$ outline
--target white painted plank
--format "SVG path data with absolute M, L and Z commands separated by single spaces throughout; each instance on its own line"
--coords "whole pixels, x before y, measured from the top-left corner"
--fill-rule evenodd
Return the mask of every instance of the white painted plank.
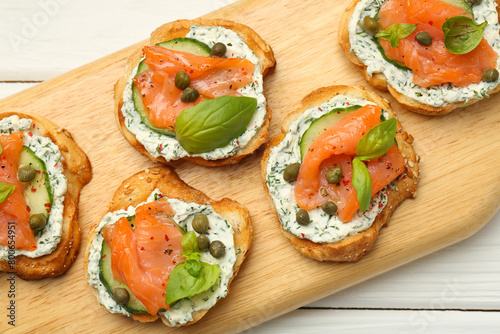
M 481 230 L 470 238 L 416 261 L 343 291 L 308 305 L 310 307 L 324 307 L 389 308 L 457 309 L 489 309 L 500 310 L 500 244 L 498 240 L 500 233 L 500 212 Z
M 267 322 L 244 332 L 246 334 L 282 333 L 293 334 L 301 334 L 305 333 L 312 334 L 337 333 L 347 334 L 356 333 L 415 334 L 419 333 L 436 334 L 448 333 L 465 334 L 476 333 L 491 334 L 499 332 L 500 322 L 500 312 L 431 311 L 363 310 L 307 310 L 299 309 L 276 319 Z
M 33 86 L 37 84 L 38 83 L 31 83 L 33 82 L 25 83 L 22 82 L 18 83 L 1 83 L 0 81 L 0 99 L 4 98 L 11 95 L 26 89 Z
M 164 23 L 183 18 L 194 18 L 236 1 L 230 0 L 179 1 L 169 0 L 128 1 L 114 0 L 88 0 L 84 1 L 68 0 L 16 0 L 16 1 L 0 1 L 0 81 L 9 80 L 44 80 L 58 75 L 135 43 L 148 38 L 151 31 Z

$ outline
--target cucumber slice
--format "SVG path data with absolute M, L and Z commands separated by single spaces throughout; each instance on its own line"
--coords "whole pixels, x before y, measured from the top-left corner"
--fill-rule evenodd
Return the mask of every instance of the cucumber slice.
M 357 110 L 362 107 L 358 105 L 348 107 L 344 108 L 336 108 L 332 110 L 328 113 L 314 120 L 309 127 L 304 133 L 300 141 L 299 146 L 300 144 L 301 159 L 303 159 L 306 153 L 317 137 L 338 121 L 348 114 Z
M 136 75 L 137 76 L 141 74 L 149 69 L 149 66 L 143 62 L 145 61 L 143 60 L 139 63 Z
M 152 124 L 146 111 L 143 102 L 142 97 L 137 87 L 134 82 L 132 85 L 132 96 L 135 108 L 139 114 L 143 123 L 149 128 L 154 131 L 168 136 L 175 137 L 175 131 L 165 128 L 160 128 L 156 127 Z
M 157 44 L 157 45 L 171 50 L 178 51 L 188 52 L 200 56 L 210 56 L 211 52 L 211 48 L 206 44 L 195 39 L 184 37 L 176 38 L 172 40 L 160 43 Z
M 123 288 L 127 290 L 129 294 L 130 298 L 129 302 L 122 305 L 128 312 L 138 314 L 146 314 L 148 313 L 146 308 L 134 295 L 130 290 L 127 285 L 116 279 L 115 278 L 112 271 L 111 260 L 111 249 L 107 244 L 105 240 L 103 240 L 100 260 L 99 264 L 100 270 L 99 276 L 101 281 L 106 288 L 112 297 L 112 290 L 115 288 Z
M 188 52 L 200 56 L 210 56 L 211 48 L 206 44 L 195 39 L 183 37 L 179 38 L 157 44 L 157 45 L 170 50 Z M 134 83 L 132 88 L 133 92 L 132 94 L 135 108 L 137 110 L 141 117 L 142 122 L 149 128 L 154 131 L 169 136 L 174 137 L 175 133 L 173 130 L 155 127 L 151 122 L 143 104 L 142 97 L 138 89 Z M 149 69 L 148 65 L 141 61 L 138 66 L 136 77 Z
M 198 56 L 204 56 L 208 57 L 211 53 L 211 48 L 206 44 L 195 39 L 183 37 L 182 38 L 178 38 L 168 41 L 156 44 L 156 45 L 170 50 L 188 52 Z M 137 74 L 138 75 L 149 69 L 148 64 L 147 66 L 142 60 L 139 64 Z
M 30 215 L 39 214 L 43 213 L 48 220 L 49 212 L 53 202 L 53 196 L 45 163 L 38 157 L 35 154 L 29 147 L 23 146 L 21 151 L 19 167 L 30 166 L 34 168 L 37 172 L 35 178 L 31 181 L 25 183 L 25 187 L 23 195 L 30 210 Z

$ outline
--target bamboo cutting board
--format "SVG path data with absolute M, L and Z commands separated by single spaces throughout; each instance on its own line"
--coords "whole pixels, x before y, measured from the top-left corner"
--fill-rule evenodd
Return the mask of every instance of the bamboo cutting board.
M 113 115 L 113 85 L 123 72 L 126 59 L 137 46 L 132 46 L 1 101 L 0 111 L 27 111 L 41 114 L 60 126 L 67 128 L 89 157 L 93 166 L 93 180 L 82 192 L 80 207 L 80 223 L 82 234 L 81 255 L 63 277 L 30 282 L 16 279 L 16 328 L 8 327 L 4 318 L 0 322 L 0 332 L 15 333 L 43 332 L 78 333 L 145 331 L 152 333 L 214 333 L 242 331 L 279 315 L 397 267 L 468 237 L 480 229 L 496 212 L 500 204 L 500 156 L 497 152 L 499 136 L 500 116 L 496 107 L 500 102 L 500 94 L 475 105 L 445 116 L 427 117 L 406 111 L 387 94 L 381 93 L 390 100 L 406 130 L 415 137 L 415 149 L 421 157 L 421 178 L 417 198 L 405 202 L 395 213 L 388 227 L 382 230 L 373 250 L 356 264 L 319 263 L 299 255 L 280 233 L 261 182 L 259 166 L 262 150 L 236 165 L 212 168 L 181 162 L 174 166 L 183 180 L 215 199 L 226 197 L 232 198 L 247 206 L 251 213 L 255 231 L 252 249 L 237 278 L 232 284 L 229 296 L 220 302 L 198 323 L 190 327 L 175 329 L 165 327 L 161 322 L 142 324 L 121 316 L 110 314 L 99 305 L 84 279 L 82 251 L 90 228 L 100 217 L 115 190 L 124 178 L 154 164 L 133 149 L 118 132 Z M 273 112 L 271 135 L 278 134 L 284 116 L 295 108 L 304 95 L 317 88 L 334 84 L 367 85 L 358 70 L 344 56 L 337 39 L 339 19 L 348 3 L 323 0 L 306 1 L 282 0 L 243 0 L 205 16 L 211 18 L 223 17 L 249 25 L 273 46 L 278 65 L 264 81 L 269 104 Z M 7 273 L 1 273 L 0 296 L 7 296 Z

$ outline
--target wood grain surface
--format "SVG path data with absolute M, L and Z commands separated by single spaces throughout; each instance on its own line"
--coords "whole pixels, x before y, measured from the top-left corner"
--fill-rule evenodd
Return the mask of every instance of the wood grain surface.
M 299 255 L 279 232 L 261 183 L 259 166 L 261 151 L 235 165 L 215 168 L 202 167 L 185 162 L 175 164 L 177 172 L 188 183 L 215 199 L 230 197 L 247 206 L 252 215 L 255 233 L 252 251 L 233 284 L 229 296 L 218 304 L 196 325 L 179 329 L 168 329 L 162 323 L 142 324 L 121 316 L 110 314 L 98 304 L 84 279 L 82 255 L 63 277 L 31 282 L 16 279 L 18 326 L 7 330 L 5 321 L 0 322 L 0 332 L 15 333 L 29 333 L 41 328 L 46 332 L 82 333 L 139 331 L 158 332 L 216 333 L 241 331 L 337 291 L 341 290 L 466 238 L 480 229 L 495 213 L 500 203 L 500 156 L 496 151 L 498 147 L 500 115 L 496 110 L 500 97 L 494 96 L 474 106 L 439 117 L 428 117 L 407 112 L 396 103 L 392 103 L 405 129 L 415 137 L 415 148 L 421 157 L 422 176 L 416 200 L 407 200 L 395 213 L 388 227 L 382 230 L 374 249 L 357 264 L 319 263 Z M 27 111 L 41 114 L 69 130 L 90 158 L 94 172 L 93 181 L 81 192 L 80 223 L 84 244 L 91 225 L 102 215 L 113 193 L 123 179 L 153 164 L 130 147 L 118 132 L 113 115 L 113 85 L 123 72 L 125 60 L 136 47 L 132 46 L 1 101 L 0 111 Z M 232 19 L 250 26 L 273 46 L 278 66 L 265 80 L 265 89 L 273 115 L 271 134 L 277 134 L 284 116 L 294 108 L 304 95 L 319 87 L 335 84 L 366 85 L 361 75 L 344 56 L 337 42 L 337 26 L 346 4 L 333 5 L 327 0 L 303 1 L 246 0 L 238 2 L 206 16 Z M 0 296 L 7 296 L 7 284 L 1 283 Z M 2 272 L 0 279 L 4 282 L 9 276 Z

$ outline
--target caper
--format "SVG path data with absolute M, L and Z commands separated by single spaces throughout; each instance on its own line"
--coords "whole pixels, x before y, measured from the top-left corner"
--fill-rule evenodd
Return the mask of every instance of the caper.
M 286 167 L 283 173 L 283 179 L 287 182 L 291 182 L 295 181 L 299 172 L 300 167 L 300 163 L 292 163 Z
M 499 79 L 499 71 L 495 68 L 490 68 L 485 70 L 484 70 L 482 74 L 482 80 L 486 82 L 493 82 Z
M 428 32 L 424 31 L 421 31 L 416 34 L 416 41 L 421 45 L 426 46 L 430 46 L 432 43 L 432 38 Z
M 326 173 L 326 180 L 331 184 L 335 184 L 339 183 L 342 178 L 343 173 L 341 167 L 332 167 L 334 168 L 330 168 Z
M 322 205 L 322 209 L 326 214 L 331 215 L 335 215 L 337 212 L 337 206 L 335 202 L 331 201 L 327 201 Z
M 190 87 L 186 87 L 188 88 L 184 89 L 181 95 L 181 101 L 184 102 L 193 102 L 199 97 L 199 93 L 197 89 Z
M 220 42 L 216 42 L 218 43 L 215 43 L 211 50 L 211 56 L 223 57 L 226 54 L 227 48 L 225 44 Z
M 33 180 L 36 176 L 36 170 L 32 167 L 28 165 L 27 166 L 21 167 L 18 171 L 18 179 L 22 182 L 29 182 Z
M 175 77 L 175 78 L 174 82 L 176 87 L 181 90 L 183 90 L 187 88 L 190 84 L 191 82 L 190 78 L 188 74 L 182 71 L 178 71 Z
M 119 304 L 125 304 L 129 302 L 130 298 L 130 296 L 126 288 L 114 288 L 112 291 L 113 297 L 115 301 Z
M 380 27 L 378 22 L 373 18 L 369 16 L 365 16 L 363 20 L 363 24 L 367 33 L 373 36 L 375 36 L 379 31 Z
M 297 211 L 296 216 L 296 220 L 298 224 L 303 225 L 307 225 L 311 222 L 310 221 L 309 215 L 307 211 L 303 209 L 301 209 Z
M 29 223 L 30 227 L 33 231 L 37 231 L 41 230 L 45 227 L 47 219 L 46 218 L 45 214 L 41 213 L 37 214 L 35 214 L 30 217 L 29 219 Z
M 206 234 L 208 233 L 209 223 L 207 216 L 204 214 L 199 214 L 194 217 L 192 223 L 193 230 L 201 234 Z
M 207 235 L 202 234 L 197 237 L 198 247 L 201 251 L 206 251 L 209 249 L 210 245 L 210 241 Z
M 481 0 L 467 0 L 467 2 L 471 5 L 478 5 L 483 1 Z
M 211 255 L 216 258 L 220 258 L 225 255 L 225 250 L 226 246 L 220 241 L 218 240 L 216 240 L 211 242 L 209 249 Z

